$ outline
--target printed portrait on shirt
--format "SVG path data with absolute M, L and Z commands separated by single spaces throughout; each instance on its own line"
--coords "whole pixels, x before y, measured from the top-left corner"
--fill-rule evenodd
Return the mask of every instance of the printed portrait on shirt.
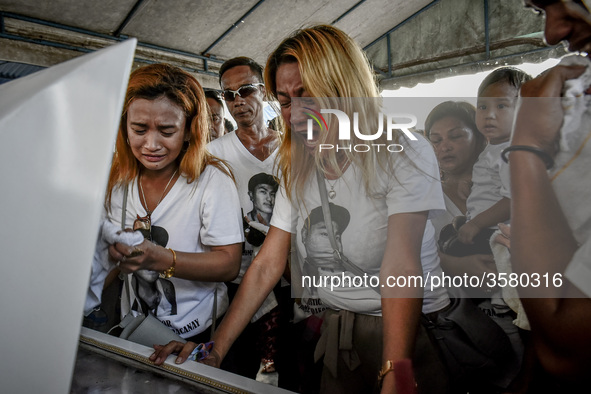
M 258 173 L 250 178 L 248 185 L 248 194 L 249 198 L 252 203 L 252 210 L 245 215 L 244 222 L 244 227 L 246 240 L 253 246 L 260 246 L 265 239 L 265 233 L 256 228 L 254 228 L 248 223 L 257 222 L 269 227 L 274 207 L 276 194 L 279 186 L 276 180 L 272 175 L 265 173 Z
M 156 271 L 146 270 L 139 270 L 133 273 L 132 285 L 137 297 L 133 302 L 132 309 L 146 314 L 149 312 L 156 316 L 168 316 L 177 314 L 176 292 L 173 284 L 169 279 L 160 278 L 160 273 Z M 166 247 L 169 237 L 168 231 L 161 227 L 152 225 L 148 235 L 144 233 L 144 237 L 146 237 L 159 246 Z
M 335 260 L 333 249 L 327 229 L 322 207 L 320 206 L 313 209 L 310 214 L 304 222 L 300 232 L 306 255 L 303 268 L 303 275 L 308 275 L 313 276 L 318 274 L 320 270 L 332 272 L 336 271 L 340 272 L 344 270 L 340 261 Z M 336 247 L 339 252 L 343 252 L 342 239 L 342 235 L 349 225 L 350 219 L 350 213 L 346 208 L 329 202 L 329 206 Z
M 272 215 L 276 193 L 278 189 L 278 183 L 272 175 L 264 173 L 259 173 L 250 178 L 248 185 L 248 195 L 253 204 L 252 210 L 246 214 L 249 221 L 256 221 L 264 224 L 269 225 Z

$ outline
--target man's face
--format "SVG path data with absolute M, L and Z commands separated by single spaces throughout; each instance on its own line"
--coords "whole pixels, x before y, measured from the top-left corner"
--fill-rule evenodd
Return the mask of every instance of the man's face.
M 260 184 L 255 187 L 253 192 L 249 192 L 250 197 L 257 212 L 272 214 L 273 209 L 275 201 L 276 192 L 272 186 L 268 184 Z
M 211 112 L 211 140 L 221 137 L 224 133 L 225 130 L 224 125 L 224 110 L 222 106 L 219 102 L 212 98 L 208 98 L 206 99 Z
M 150 270 L 139 270 L 135 271 L 134 275 L 144 281 L 149 283 L 153 283 L 157 281 L 159 277 L 159 272 Z
M 591 16 L 581 1 L 562 1 L 540 0 L 525 0 L 525 5 L 544 12 L 546 17 L 545 22 L 545 36 L 546 42 L 550 45 L 555 45 L 562 41 L 568 42 L 568 47 L 570 51 L 591 53 Z
M 328 233 L 324 221 L 322 221 L 312 225 L 307 231 L 305 226 L 302 232 L 302 241 L 304 244 L 306 251 L 307 258 L 315 260 L 316 262 L 321 261 L 334 261 L 333 250 L 330 242 Z M 333 229 L 338 250 L 342 252 L 341 231 L 337 223 L 333 221 Z
M 249 127 L 254 124 L 259 123 L 265 118 L 263 113 L 264 103 L 263 99 L 264 95 L 264 86 L 258 86 L 256 91 L 246 97 L 241 97 L 236 95 L 233 101 L 226 100 L 226 104 L 230 113 L 239 126 Z M 223 73 L 221 80 L 221 87 L 223 90 L 228 89 L 236 91 L 241 87 L 245 85 L 262 83 L 251 70 L 249 66 L 236 66 Z

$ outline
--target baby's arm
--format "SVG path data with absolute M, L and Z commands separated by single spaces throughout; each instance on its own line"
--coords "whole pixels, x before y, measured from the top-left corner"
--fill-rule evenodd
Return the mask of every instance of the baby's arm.
M 482 212 L 466 223 L 458 230 L 458 237 L 461 242 L 467 244 L 472 244 L 475 236 L 482 230 L 506 221 L 510 219 L 510 199 L 505 197 L 504 197 L 488 209 Z

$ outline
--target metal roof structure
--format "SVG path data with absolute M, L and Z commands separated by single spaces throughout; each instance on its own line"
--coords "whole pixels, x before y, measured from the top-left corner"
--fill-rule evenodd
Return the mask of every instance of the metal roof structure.
M 348 33 L 364 48 L 384 89 L 412 85 L 451 75 L 481 71 L 502 64 L 517 64 L 523 61 L 540 61 L 565 54 L 563 47 L 546 49 L 542 39 L 543 19 L 523 7 L 521 0 L 226 0 L 0 0 L 0 60 L 48 66 L 131 37 L 139 39 L 135 66 L 156 62 L 168 62 L 182 67 L 196 74 L 205 87 L 217 88 L 217 71 L 224 60 L 236 56 L 250 56 L 264 65 L 267 56 L 279 42 L 296 29 L 318 23 L 332 24 Z
M 0 84 L 20 77 L 25 76 L 40 70 L 44 68 L 44 67 L 26 64 L 6 61 L 0 61 Z

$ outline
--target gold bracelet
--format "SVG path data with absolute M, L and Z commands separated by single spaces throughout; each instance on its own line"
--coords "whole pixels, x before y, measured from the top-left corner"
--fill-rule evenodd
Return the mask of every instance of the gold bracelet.
M 386 360 L 386 361 L 382 368 L 379 372 L 378 377 L 378 383 L 381 387 L 382 382 L 386 374 L 390 372 L 394 372 L 394 364 L 392 360 Z
M 174 250 L 170 248 L 168 248 L 172 253 L 172 255 L 173 259 L 171 267 L 166 270 L 163 271 L 160 275 L 161 278 L 169 278 L 174 276 L 176 263 L 176 254 Z

